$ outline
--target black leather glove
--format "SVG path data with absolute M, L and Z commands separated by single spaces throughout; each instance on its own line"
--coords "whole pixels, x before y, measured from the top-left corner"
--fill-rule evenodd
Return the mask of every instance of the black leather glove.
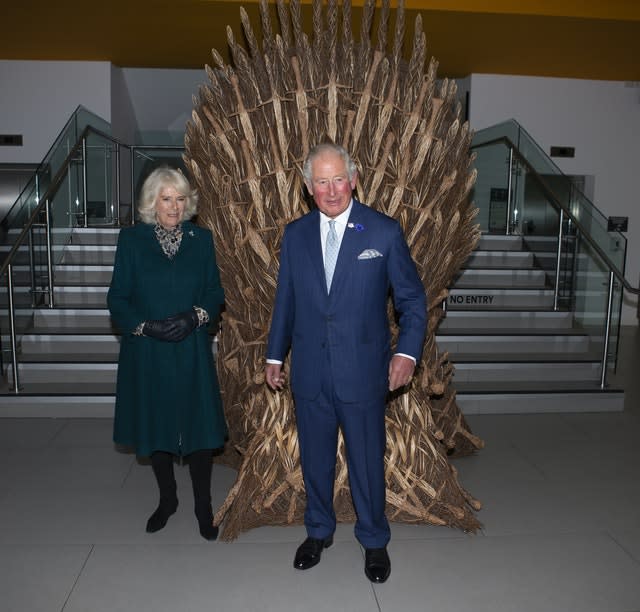
M 142 330 L 143 335 L 164 341 L 174 341 L 173 336 L 175 333 L 175 325 L 167 319 L 161 320 L 151 320 L 144 322 Z
M 194 309 L 182 312 L 167 318 L 166 322 L 170 324 L 172 328 L 170 332 L 170 336 L 169 341 L 179 342 L 184 339 L 198 327 L 199 323 L 198 315 Z

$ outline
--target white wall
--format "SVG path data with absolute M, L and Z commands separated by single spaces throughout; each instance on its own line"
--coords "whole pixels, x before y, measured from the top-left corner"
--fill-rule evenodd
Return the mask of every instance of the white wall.
M 36 163 L 40 162 L 74 110 L 81 105 L 112 124 L 114 136 L 129 144 L 141 138 L 181 144 L 186 123 L 190 119 L 193 106 L 193 97 L 207 80 L 204 69 L 192 70 L 125 68 L 114 67 L 108 62 L 21 61 L 0 60 L 0 134 L 23 134 L 23 147 L 0 146 L 0 163 Z
M 509 119 L 516 119 L 548 154 L 551 145 L 575 147 L 575 158 L 553 158 L 557 166 L 566 174 L 594 175 L 594 203 L 605 216 L 628 216 L 626 277 L 634 287 L 640 285 L 640 191 L 637 186 L 640 170 L 640 88 L 623 82 L 475 74 L 471 76 L 469 118 L 472 129 L 478 130 Z M 637 297 L 626 295 L 623 310 L 623 324 L 636 325 Z
M 135 142 L 135 136 L 138 130 L 136 112 L 132 102 L 122 68 L 111 66 L 111 113 L 112 135 L 121 142 L 127 144 L 131 144 Z
M 122 83 L 135 114 L 137 129 L 137 140 L 139 144 L 182 144 L 186 123 L 190 120 L 193 107 L 193 96 L 198 92 L 200 85 L 208 81 L 204 69 L 192 70 L 127 68 L 122 68 Z
M 0 61 L 0 134 L 23 134 L 23 147 L 0 146 L 0 163 L 39 163 L 43 158 L 75 109 L 81 105 L 109 122 L 111 118 L 110 76 L 110 62 Z

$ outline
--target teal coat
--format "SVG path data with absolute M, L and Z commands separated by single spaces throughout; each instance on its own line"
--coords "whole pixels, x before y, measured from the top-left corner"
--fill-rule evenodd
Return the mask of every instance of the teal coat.
M 131 334 L 141 322 L 152 319 L 162 319 L 197 306 L 204 308 L 212 321 L 216 320 L 224 299 L 217 266 L 211 232 L 184 221 L 182 242 L 178 253 L 171 261 L 165 256 L 155 236 L 153 225 L 141 224 L 120 230 L 112 280 L 108 295 L 108 304 L 113 321 L 122 333 L 118 371 L 114 431 L 114 442 L 133 447 L 138 455 L 146 456 L 158 450 L 184 456 L 196 450 L 222 447 L 227 432 L 213 357 L 211 339 L 206 326 L 199 327 L 180 343 L 168 342 Z

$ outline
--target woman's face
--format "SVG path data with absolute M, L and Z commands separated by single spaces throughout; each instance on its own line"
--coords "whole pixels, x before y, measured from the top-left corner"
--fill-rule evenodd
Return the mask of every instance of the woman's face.
M 186 196 L 180 193 L 172 186 L 163 186 L 156 199 L 155 206 L 157 223 L 168 229 L 176 227 L 182 220 L 187 199 Z

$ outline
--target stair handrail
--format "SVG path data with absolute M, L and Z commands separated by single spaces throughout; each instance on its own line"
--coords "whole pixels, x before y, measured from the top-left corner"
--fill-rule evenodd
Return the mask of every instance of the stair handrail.
M 470 147 L 470 150 L 478 149 L 497 144 L 506 144 L 520 162 L 524 164 L 543 190 L 551 203 L 564 215 L 570 218 L 577 228 L 581 231 L 581 235 L 585 238 L 591 247 L 597 252 L 608 268 L 618 280 L 623 285 L 624 289 L 635 295 L 640 295 L 640 287 L 634 287 L 628 282 L 618 267 L 601 248 L 593 238 L 590 233 L 571 211 L 557 196 L 542 176 L 537 171 L 529 161 L 508 136 L 501 136 Z
M 17 336 L 15 320 L 15 307 L 13 291 L 13 261 L 16 257 L 19 250 L 27 235 L 32 230 L 43 211 L 45 215 L 45 225 L 47 256 L 47 282 L 48 304 L 49 308 L 55 308 L 54 298 L 53 265 L 51 231 L 50 205 L 67 173 L 72 162 L 81 149 L 83 154 L 83 176 L 85 205 L 84 217 L 86 226 L 86 141 L 90 131 L 116 144 L 118 148 L 122 146 L 128 147 L 113 137 L 88 124 L 83 130 L 79 138 L 67 155 L 47 189 L 32 212 L 0 267 L 0 279 L 7 273 L 8 307 L 13 375 L 13 391 L 19 394 L 19 377 L 17 357 Z M 117 176 L 116 182 L 119 186 L 119 163 L 116 170 Z

